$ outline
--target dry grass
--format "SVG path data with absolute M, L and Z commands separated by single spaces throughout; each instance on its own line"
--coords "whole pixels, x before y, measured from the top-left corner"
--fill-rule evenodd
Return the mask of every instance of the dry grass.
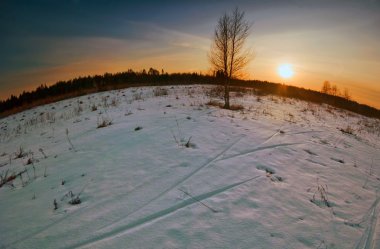
M 97 128 L 103 128 L 111 125 L 112 124 L 112 120 L 111 119 L 107 117 L 101 116 L 102 117 L 98 117 L 97 124 Z
M 218 101 L 214 100 L 209 100 L 206 104 L 206 105 L 211 106 L 219 107 L 222 108 L 223 106 L 223 104 Z
M 224 87 L 219 85 L 214 87 L 213 87 L 208 91 L 206 93 L 207 96 L 214 98 L 223 98 L 224 94 Z
M 343 133 L 347 134 L 354 135 L 354 131 L 352 127 L 349 125 L 345 128 L 341 128 L 340 131 Z
M 97 107 L 94 103 L 91 107 L 91 109 L 92 113 L 93 111 L 97 111 Z
M 49 97 L 42 99 L 33 101 L 32 103 L 28 103 L 12 109 L 0 113 L 0 118 L 6 117 L 10 115 L 18 113 L 32 108 L 35 107 L 52 103 L 67 99 L 73 98 L 76 97 L 98 92 L 98 90 L 94 88 L 90 89 L 82 90 L 66 94 L 61 94 L 63 95 Z
M 211 106 L 219 107 L 220 108 L 224 108 L 224 104 L 219 101 L 215 100 L 209 100 L 206 104 L 206 105 Z M 231 104 L 229 109 L 228 107 L 228 110 L 237 111 L 244 110 L 244 106 L 240 104 Z
M 244 110 L 244 106 L 240 104 L 234 104 L 230 105 L 229 111 L 230 110 L 235 111 Z
M 167 96 L 168 94 L 168 90 L 165 88 L 158 87 L 154 88 L 153 92 L 154 96 L 158 97 L 159 96 Z

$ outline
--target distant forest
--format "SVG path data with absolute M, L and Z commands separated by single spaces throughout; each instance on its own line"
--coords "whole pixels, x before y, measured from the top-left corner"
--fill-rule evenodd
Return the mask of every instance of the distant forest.
M 197 74 L 198 73 L 175 73 L 169 74 L 150 68 L 148 72 L 144 70 L 140 72 L 135 72 L 132 70 L 113 74 L 107 73 L 100 75 L 81 77 L 66 81 L 60 81 L 50 86 L 42 85 L 30 92 L 23 92 L 17 97 L 13 95 L 4 101 L 0 101 L 0 117 L 4 117 L 36 106 L 91 93 L 116 89 L 139 86 L 187 85 L 198 84 L 204 84 L 219 85 L 223 83 L 223 79 L 217 76 Z M 309 101 L 320 104 L 324 103 L 370 117 L 380 118 L 380 110 L 339 96 L 335 96 L 320 92 L 292 86 L 264 81 L 252 80 L 240 80 L 236 79 L 231 81 L 231 87 L 240 87 L 253 88 L 257 94 L 264 95 L 269 95 L 269 94 Z

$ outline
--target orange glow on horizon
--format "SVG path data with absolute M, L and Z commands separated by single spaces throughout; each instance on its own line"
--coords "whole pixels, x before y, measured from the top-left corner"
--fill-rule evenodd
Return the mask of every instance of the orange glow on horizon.
M 14 76 L 10 79 L 15 82 L 26 82 L 23 86 L 7 91 L 1 91 L 0 98 L 5 99 L 12 94 L 17 96 L 24 91 L 30 91 L 42 84 L 50 85 L 57 82 L 90 75 L 121 72 L 131 69 L 135 71 L 140 71 L 145 68 L 147 70 L 151 67 L 170 73 L 181 72 L 194 72 L 208 74 L 211 72 L 206 55 L 202 52 L 191 54 L 182 54 L 181 61 L 178 60 L 179 54 L 149 58 L 149 63 L 146 59 L 142 59 L 110 58 L 106 57 L 101 59 L 88 58 L 87 60 L 69 64 L 63 66 L 31 71 Z M 349 81 L 340 75 L 320 76 L 323 73 L 317 73 L 307 70 L 307 65 L 302 67 L 298 64 L 291 64 L 294 71 L 293 77 L 285 78 L 281 77 L 277 72 L 277 63 L 271 63 L 273 61 L 258 57 L 253 60 L 242 73 L 240 78 L 248 80 L 253 79 L 278 83 L 282 83 L 319 91 L 324 81 L 327 80 L 336 85 L 342 91 L 347 87 L 354 100 L 380 109 L 380 104 L 376 98 L 376 94 L 380 94 L 380 87 L 372 87 L 375 85 L 359 83 L 353 80 Z M 33 79 L 33 83 L 28 79 Z M 373 97 L 367 97 L 371 95 L 372 93 Z

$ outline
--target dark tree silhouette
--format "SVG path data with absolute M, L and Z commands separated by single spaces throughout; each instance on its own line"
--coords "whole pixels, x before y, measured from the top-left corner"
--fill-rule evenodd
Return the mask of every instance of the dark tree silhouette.
M 224 97 L 225 103 L 224 107 L 228 109 L 230 108 L 230 102 L 229 91 L 230 80 L 235 77 L 238 77 L 239 72 L 243 69 L 252 57 L 251 53 L 243 48 L 248 36 L 251 25 L 245 20 L 244 16 L 245 14 L 236 7 L 235 10 L 230 14 L 225 13 L 224 15 L 219 18 L 215 31 L 213 43 L 209 55 L 209 59 L 213 68 L 217 72 L 222 71 L 224 76 Z
M 159 75 L 159 71 L 153 68 L 150 68 L 148 72 L 149 75 Z
M 225 78 L 225 73 L 223 70 L 215 71 L 214 76 L 195 73 L 178 73 L 154 75 L 150 75 L 142 71 L 136 72 L 130 69 L 125 72 L 121 72 L 113 74 L 109 73 L 99 75 L 80 77 L 66 81 L 60 81 L 50 86 L 42 85 L 29 92 L 24 92 L 18 96 L 11 95 L 7 100 L 0 100 L 0 118 L 40 105 L 54 102 L 60 100 L 95 92 L 138 86 L 177 85 L 208 84 L 217 85 Z M 285 97 L 289 97 L 319 103 L 323 103 L 355 112 L 370 117 L 380 118 L 380 110 L 366 105 L 360 104 L 347 98 L 347 96 L 336 96 L 311 90 L 264 81 L 252 80 L 240 80 L 232 77 L 229 81 L 231 91 L 239 91 L 243 89 L 249 88 L 257 94 L 264 95 L 271 94 Z

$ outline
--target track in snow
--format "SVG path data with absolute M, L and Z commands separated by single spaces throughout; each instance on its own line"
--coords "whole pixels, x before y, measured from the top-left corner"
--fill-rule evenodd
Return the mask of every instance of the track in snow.
M 117 221 L 118 222 L 123 220 L 135 213 L 141 209 L 147 206 L 164 195 L 178 186 L 187 180 L 195 174 L 218 159 L 221 156 L 230 149 L 236 144 L 244 137 L 240 135 L 240 137 L 228 146 L 221 152 L 216 155 L 216 156 L 209 160 L 205 163 L 176 182 L 168 188 L 147 202 L 143 205 L 129 213 L 122 219 Z M 110 225 L 105 226 L 99 229 L 103 229 L 109 227 L 109 226 L 114 224 L 115 223 L 111 223 Z
M 221 193 L 255 179 L 259 178 L 261 176 L 258 176 L 242 181 L 220 188 L 219 189 L 195 196 L 192 198 L 187 199 L 177 204 L 149 215 L 136 220 L 132 222 L 114 229 L 110 231 L 100 235 L 94 238 L 83 241 L 73 245 L 68 246 L 62 248 L 78 248 L 87 246 L 91 246 L 92 244 L 100 242 L 106 240 L 111 239 L 114 237 L 119 236 L 126 233 L 132 229 L 145 225 L 158 219 L 162 218 L 183 208 Z
M 367 227 L 364 232 L 360 240 L 356 246 L 355 245 L 355 249 L 374 249 L 379 248 L 379 245 L 375 245 L 378 244 L 375 242 L 377 226 L 378 214 L 378 206 L 380 199 L 380 197 L 378 197 L 373 204 L 370 209 L 369 214 L 369 221 Z
M 225 160 L 238 157 L 243 156 L 259 151 L 263 150 L 272 149 L 280 147 L 285 147 L 293 145 L 298 145 L 302 143 L 284 143 L 282 144 L 277 144 L 268 146 L 258 147 L 254 149 L 245 151 L 240 153 L 235 154 L 230 156 L 223 157 L 216 161 L 218 161 Z

